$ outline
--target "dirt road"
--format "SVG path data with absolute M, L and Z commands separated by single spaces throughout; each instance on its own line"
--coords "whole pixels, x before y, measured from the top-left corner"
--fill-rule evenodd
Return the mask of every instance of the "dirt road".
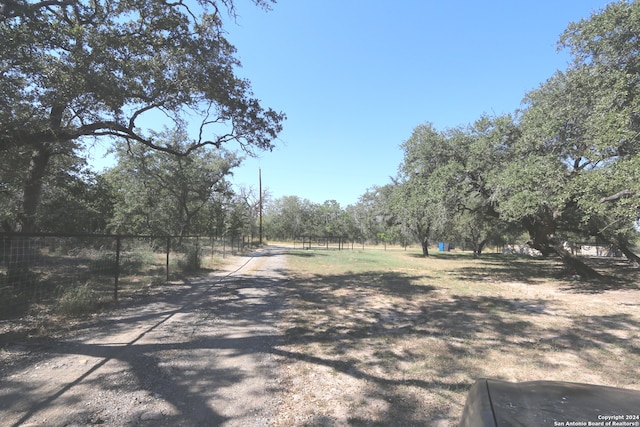
M 47 340 L 16 341 L 5 346 L 0 363 L 0 418 L 2 426 L 73 426 L 98 425 L 121 426 L 264 426 L 269 424 L 279 405 L 278 364 L 271 350 L 278 344 L 278 320 L 284 301 L 277 289 L 284 279 L 285 260 L 281 249 L 269 248 L 238 258 L 223 271 L 180 285 L 165 285 L 162 292 L 147 298 L 126 303 L 111 314 L 83 324 L 63 335 Z

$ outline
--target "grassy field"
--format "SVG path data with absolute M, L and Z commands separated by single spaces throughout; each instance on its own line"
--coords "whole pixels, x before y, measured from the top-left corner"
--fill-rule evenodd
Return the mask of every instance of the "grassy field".
M 511 381 L 552 380 L 581 382 L 640 389 L 640 310 L 639 271 L 629 267 L 624 261 L 590 260 L 608 278 L 600 282 L 583 282 L 579 278 L 567 276 L 561 264 L 556 261 L 488 254 L 475 260 L 469 254 L 436 253 L 426 259 L 412 251 L 310 251 L 298 250 L 289 255 L 288 309 L 283 324 L 286 340 L 282 347 L 285 407 L 277 421 L 277 425 L 380 425 L 456 425 L 462 411 L 467 392 L 476 379 L 486 377 Z

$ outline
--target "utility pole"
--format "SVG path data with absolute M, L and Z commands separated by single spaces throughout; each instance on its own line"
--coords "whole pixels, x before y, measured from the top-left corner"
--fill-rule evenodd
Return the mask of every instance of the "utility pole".
M 263 243 L 263 224 L 262 220 L 263 212 L 263 204 L 262 187 L 261 168 L 259 168 L 259 242 L 261 246 Z

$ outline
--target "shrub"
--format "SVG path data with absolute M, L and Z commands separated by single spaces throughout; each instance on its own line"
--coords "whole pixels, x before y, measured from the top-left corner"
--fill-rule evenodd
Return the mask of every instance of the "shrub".
M 140 272 L 145 266 L 154 265 L 154 254 L 151 248 L 147 247 L 145 248 L 139 248 L 134 251 L 121 253 L 120 266 L 120 270 L 121 274 L 135 274 Z
M 57 292 L 57 300 L 56 311 L 62 314 L 71 315 L 78 315 L 87 313 L 95 310 L 99 304 L 99 298 L 96 292 L 92 288 L 89 282 L 81 285 L 63 286 L 59 286 Z
M 115 254 L 109 253 L 102 253 L 95 256 L 96 257 L 89 262 L 89 272 L 93 274 L 102 275 L 112 276 L 115 274 L 117 266 L 115 256 Z
M 134 274 L 140 272 L 145 266 L 154 264 L 154 254 L 151 248 L 144 248 L 120 253 L 120 275 Z M 94 274 L 111 276 L 115 275 L 117 266 L 115 253 L 102 253 L 90 261 L 89 267 L 89 271 Z
M 202 252 L 199 246 L 191 246 L 187 248 L 185 254 L 184 258 L 178 260 L 177 264 L 180 269 L 184 272 L 192 272 L 200 270 L 202 265 Z

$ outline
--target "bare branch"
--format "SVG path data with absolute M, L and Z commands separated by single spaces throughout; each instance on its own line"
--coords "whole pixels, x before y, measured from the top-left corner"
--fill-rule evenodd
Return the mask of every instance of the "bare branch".
M 178 0 L 180 1 L 172 2 L 166 2 L 167 6 L 174 7 L 180 7 L 184 8 L 194 21 L 197 21 L 197 17 L 192 11 L 188 5 L 184 4 L 183 0 Z
M 162 102 L 158 102 L 160 103 L 154 103 L 147 106 L 134 112 L 131 117 L 129 121 L 129 128 L 132 129 L 135 127 L 135 122 L 138 117 L 142 114 L 146 112 L 154 109 L 163 107 L 164 103 Z
M 627 197 L 635 195 L 637 193 L 634 191 L 629 189 L 625 189 L 613 195 L 606 197 L 601 198 L 599 202 L 599 203 L 612 202 L 617 201 L 625 197 Z

